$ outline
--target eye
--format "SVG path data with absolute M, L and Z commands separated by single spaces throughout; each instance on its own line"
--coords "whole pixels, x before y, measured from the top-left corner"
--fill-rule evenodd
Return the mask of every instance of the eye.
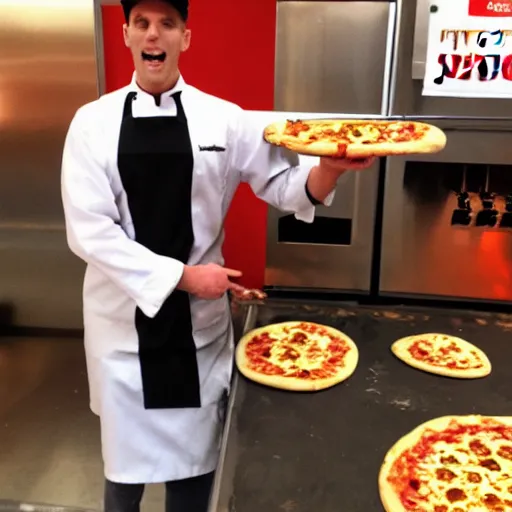
M 137 18 L 134 23 L 135 26 L 140 29 L 147 29 L 148 25 L 148 21 L 142 18 Z
M 175 21 L 171 19 L 167 19 L 163 21 L 163 26 L 167 28 L 174 28 L 176 25 Z

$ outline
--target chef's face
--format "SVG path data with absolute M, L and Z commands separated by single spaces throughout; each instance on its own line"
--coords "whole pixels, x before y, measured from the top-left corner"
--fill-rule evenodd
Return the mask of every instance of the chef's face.
M 178 12 L 169 4 L 160 0 L 143 0 L 131 10 L 129 22 L 123 26 L 125 44 L 132 52 L 138 85 L 152 95 L 162 93 L 173 87 L 179 76 L 178 63 L 181 52 L 185 51 L 189 48 L 191 34 Z

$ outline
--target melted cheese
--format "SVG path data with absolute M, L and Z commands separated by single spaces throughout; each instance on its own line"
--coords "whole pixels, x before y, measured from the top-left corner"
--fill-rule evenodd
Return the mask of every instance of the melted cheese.
M 302 141 L 306 142 L 310 142 L 312 138 L 321 138 L 325 137 L 325 130 L 327 129 L 329 134 L 330 133 L 340 134 L 332 137 L 333 140 L 346 141 L 360 143 L 377 141 L 381 136 L 381 131 L 376 126 L 366 125 L 353 125 L 351 129 L 346 129 L 342 122 L 335 122 L 327 124 L 329 126 L 324 126 L 317 124 L 312 124 L 308 130 L 303 130 L 298 133 L 297 138 Z M 327 136 L 328 140 L 330 137 L 328 134 Z
M 275 341 L 270 350 L 271 354 L 268 361 L 286 370 L 294 371 L 301 370 L 312 370 L 322 368 L 324 361 L 333 355 L 327 350 L 332 339 L 324 335 L 317 333 L 309 333 L 305 332 L 299 328 L 290 328 L 288 331 L 281 334 L 272 333 L 271 338 Z M 293 336 L 298 333 L 304 333 L 307 337 L 306 341 L 302 343 L 293 342 Z M 289 354 L 291 350 L 296 357 L 290 359 Z M 312 349 L 315 352 L 311 353 Z
M 347 132 L 347 137 L 353 142 L 361 143 L 368 142 L 375 142 L 380 138 L 381 134 L 380 130 L 374 126 L 369 126 L 362 125 L 355 127 L 354 132 L 361 135 L 356 135 L 352 132 Z
M 477 368 L 482 366 L 482 361 L 478 356 L 477 352 L 474 347 L 467 343 L 456 342 L 450 337 L 442 335 L 435 335 L 425 340 L 421 340 L 417 343 L 417 347 L 429 353 L 426 361 L 445 366 L 455 362 L 457 368 Z M 412 339 L 410 345 L 416 343 L 417 339 Z
M 512 441 L 500 439 L 492 439 L 489 434 L 479 433 L 472 437 L 466 436 L 462 444 L 451 444 L 440 442 L 434 444 L 434 452 L 426 457 L 419 465 L 418 475 L 420 479 L 419 495 L 428 497 L 432 512 L 455 512 L 472 510 L 486 512 L 493 510 L 507 512 L 512 510 L 512 460 L 503 457 L 498 454 L 501 447 L 508 447 L 512 455 Z M 477 455 L 470 449 L 470 442 L 478 440 L 492 453 L 486 454 Z M 444 480 L 440 478 L 438 472 L 446 471 Z M 485 467 L 486 461 L 491 468 Z M 453 461 L 446 461 L 453 456 Z M 499 471 L 495 463 L 499 465 Z

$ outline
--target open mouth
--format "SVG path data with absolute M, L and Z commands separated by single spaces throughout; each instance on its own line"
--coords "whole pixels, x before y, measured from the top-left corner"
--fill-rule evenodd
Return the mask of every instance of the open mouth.
M 165 58 L 166 58 L 166 54 L 165 52 L 157 53 L 147 53 L 143 51 L 142 56 L 143 60 L 151 62 L 164 62 Z

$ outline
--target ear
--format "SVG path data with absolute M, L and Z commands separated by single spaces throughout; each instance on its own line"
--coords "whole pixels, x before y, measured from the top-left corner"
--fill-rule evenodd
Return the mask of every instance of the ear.
M 128 27 L 126 23 L 123 26 L 123 35 L 125 46 L 128 47 L 130 46 L 129 43 Z
M 181 51 L 183 52 L 187 51 L 190 46 L 191 36 L 191 30 L 187 28 L 184 30 L 181 47 Z

